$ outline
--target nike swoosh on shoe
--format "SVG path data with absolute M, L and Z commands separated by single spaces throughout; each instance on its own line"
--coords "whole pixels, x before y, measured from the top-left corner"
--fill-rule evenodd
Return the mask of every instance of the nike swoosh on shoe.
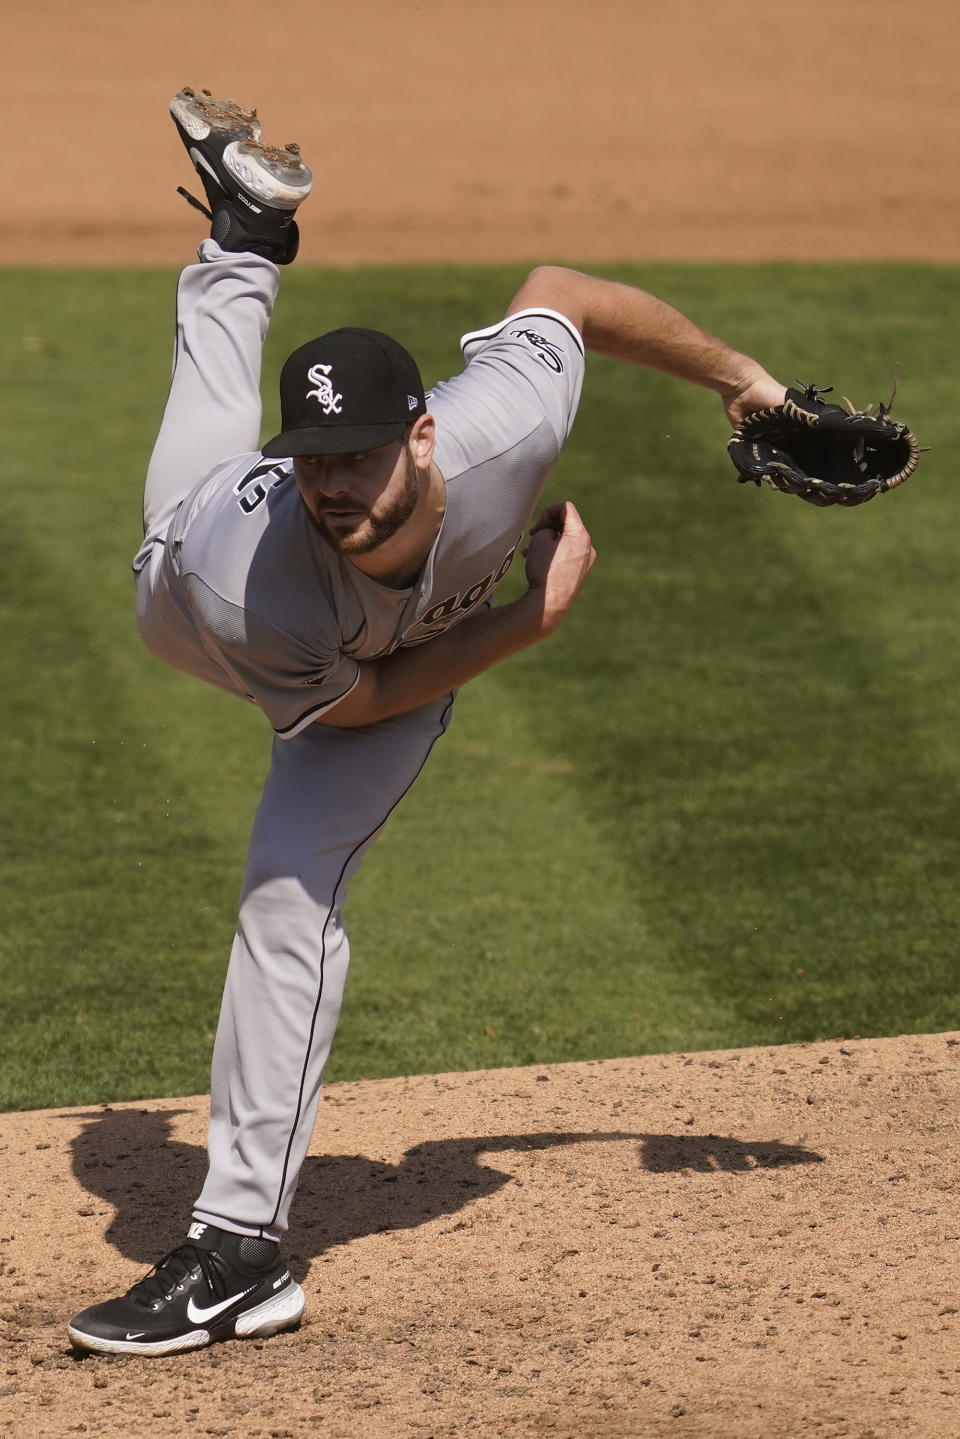
M 220 189 L 224 188 L 221 180 L 212 166 L 206 159 L 198 149 L 191 147 L 188 152 L 196 168 L 202 168 L 209 174 Z
M 256 1286 L 251 1286 L 246 1290 L 242 1291 L 213 1306 L 206 1308 L 196 1306 L 192 1298 L 188 1301 L 187 1310 L 187 1317 L 190 1322 L 196 1324 L 203 1324 L 212 1319 L 250 1293 Z

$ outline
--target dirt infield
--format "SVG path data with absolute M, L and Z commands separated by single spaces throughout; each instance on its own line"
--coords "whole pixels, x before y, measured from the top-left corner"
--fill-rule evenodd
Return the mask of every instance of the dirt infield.
M 0 1431 L 13 1435 L 183 1436 L 461 1436 L 728 1436 L 732 1439 L 955 1434 L 960 1388 L 959 1035 L 657 1057 L 330 1086 L 295 1208 L 289 1254 L 309 1300 L 300 1332 L 164 1360 L 69 1358 L 61 1321 L 88 1301 L 135 1279 L 180 1234 L 172 1217 L 188 1209 L 203 1174 L 205 1099 L 0 1117 L 3 1297 L 7 1336 Z
M 943 1437 L 960 1431 L 960 1225 L 956 1126 L 960 1037 L 939 1035 L 335 1085 L 327 1093 L 294 1215 L 290 1257 L 309 1299 L 300 1333 L 161 1361 L 72 1359 L 62 1326 L 75 1310 L 128 1284 L 177 1239 L 203 1173 L 204 1098 L 1 1117 L 0 1312 L 5 1338 L 0 1434 L 35 1436 L 296 1436 L 692 1436 L 715 1439 Z M 191 175 L 163 108 L 182 83 L 205 84 L 259 105 L 270 140 L 298 139 L 318 178 L 303 226 L 306 261 L 910 258 L 957 261 L 960 24 L 947 0 L 771 6 L 750 1 L 524 0 L 316 3 L 194 8 L 181 0 L 76 5 L 38 0 L 6 19 L 8 103 L 20 136 L 4 145 L 0 263 L 177 263 L 190 258 L 203 224 L 173 193 Z
M 35 0 L 4 17 L 7 110 L 18 126 L 3 148 L 0 262 L 184 261 L 202 233 L 202 220 L 173 193 L 193 175 L 163 111 L 168 97 L 183 84 L 205 85 L 258 105 L 270 140 L 298 139 L 318 178 L 304 218 L 303 258 L 331 262 L 530 259 L 931 257 L 952 260 L 960 255 L 960 196 L 955 179 L 960 136 L 960 26 L 950 1 L 810 0 L 801 8 L 741 0 L 592 0 L 485 0 L 481 6 L 462 0 L 361 0 L 339 7 L 317 0 L 284 0 L 268 10 L 254 0 L 234 0 L 228 9 L 169 0 L 104 0 L 79 8 L 65 0 Z

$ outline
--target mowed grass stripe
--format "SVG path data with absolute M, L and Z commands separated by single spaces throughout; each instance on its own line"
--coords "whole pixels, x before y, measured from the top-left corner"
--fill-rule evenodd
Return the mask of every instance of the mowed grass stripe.
M 169 372 L 172 276 L 125 273 L 0 274 L 7 323 L 2 337 L 7 484 L 2 569 L 7 642 L 4 648 L 4 768 L 3 965 L 6 1007 L 1 1103 L 6 1107 L 194 1090 L 206 1069 L 223 972 L 223 957 L 252 799 L 230 811 L 238 790 L 230 785 L 231 726 L 256 719 L 214 695 L 194 707 L 193 686 L 152 663 L 135 636 L 130 558 L 139 539 L 139 491 Z M 206 723 L 227 749 L 216 776 L 189 736 Z
M 875 394 L 896 358 L 905 370 L 901 410 L 936 450 L 901 494 L 839 516 L 736 484 L 721 452 L 727 430 L 714 398 L 657 376 L 591 360 L 582 415 L 551 490 L 579 501 L 602 555 L 581 605 L 557 637 L 465 689 L 452 730 L 369 860 L 348 906 L 355 957 L 331 1078 L 954 1025 L 957 844 L 952 689 L 956 629 L 951 455 L 958 439 L 949 403 L 957 368 L 942 333 L 960 289 L 955 271 L 918 267 L 654 267 L 632 275 L 791 378 L 848 381 L 857 401 Z M 2 601 L 18 646 L 8 647 L 6 793 L 18 796 L 6 832 L 5 973 L 15 1060 L 6 1107 L 203 1089 L 249 821 L 270 739 L 255 711 L 153 664 L 134 635 L 129 558 L 138 538 L 139 487 L 169 376 L 173 273 L 0 273 L 8 323 L 0 344 L 9 526 Z M 519 271 L 293 272 L 286 279 L 266 358 L 267 431 L 277 423 L 271 391 L 283 353 L 310 332 L 348 321 L 394 329 L 422 358 L 427 382 L 457 367 L 456 335 L 495 318 L 523 272 Z
M 155 733 L 129 703 L 124 682 L 112 674 L 108 645 L 71 610 L 71 594 L 27 543 L 22 529 L 0 541 L 3 572 L 20 606 L 3 651 L 4 728 L 0 748 L 5 805 L 0 882 L 4 920 L 1 947 L 4 986 L 2 1102 L 8 1108 L 164 1092 L 170 1083 L 190 1085 L 209 1052 L 209 1033 L 216 1011 L 221 945 L 214 913 L 236 884 L 204 816 L 194 825 L 177 799 L 179 778 L 154 745 Z
M 397 1072 L 417 1030 L 423 1034 L 424 1056 L 440 1069 L 541 1062 L 604 1053 L 670 1049 L 686 1041 L 695 1020 L 703 1031 L 725 1032 L 731 1018 L 689 976 L 674 972 L 631 877 L 612 852 L 600 821 L 583 806 L 582 758 L 558 749 L 552 734 L 537 733 L 534 709 L 498 673 L 467 689 L 459 700 L 453 728 L 361 873 L 348 914 L 355 951 L 346 1007 L 332 1063 L 334 1077 L 357 1070 L 368 1077 Z
M 641 524 L 621 519 L 623 541 L 594 582 L 616 613 L 614 587 L 635 580 L 638 670 L 619 668 L 596 725 L 576 722 L 567 748 L 596 745 L 590 799 L 634 853 L 636 879 L 660 917 L 678 965 L 710 977 L 717 993 L 738 1003 L 742 1041 L 857 1031 L 888 1032 L 910 1019 L 935 1028 L 955 1024 L 955 961 L 950 931 L 957 855 L 955 750 L 948 739 L 953 709 L 943 700 L 944 655 L 954 655 L 956 602 L 950 587 L 924 658 L 914 653 L 914 673 L 905 685 L 900 653 L 888 653 L 874 621 L 880 577 L 870 559 L 869 528 L 904 523 L 891 507 L 908 504 L 907 490 L 857 514 L 814 512 L 766 491 L 720 494 L 696 439 L 686 444 L 671 473 L 686 474 L 690 488 L 656 486 L 648 473 L 625 472 L 643 493 Z M 931 559 L 928 610 L 944 585 L 944 537 L 917 520 Z M 560 698 L 542 706 L 542 726 L 563 744 L 562 721 L 577 701 L 573 685 L 570 707 Z M 667 584 L 661 585 L 658 535 L 690 559 L 668 566 Z M 583 604 L 569 624 L 602 629 Z M 860 565 L 846 559 L 847 536 L 859 534 Z M 549 656 L 537 652 L 529 664 L 545 668 Z M 931 728 L 941 737 L 932 755 L 927 742 Z M 591 464 L 580 443 L 577 465 Z M 893 602 L 884 622 L 895 631 Z

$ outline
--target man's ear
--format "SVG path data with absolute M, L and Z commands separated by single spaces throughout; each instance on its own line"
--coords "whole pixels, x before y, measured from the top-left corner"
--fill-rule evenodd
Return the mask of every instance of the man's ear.
M 411 428 L 408 439 L 408 444 L 410 452 L 418 469 L 424 469 L 428 467 L 432 459 L 435 445 L 435 424 L 434 417 L 429 414 L 424 414 L 417 419 Z

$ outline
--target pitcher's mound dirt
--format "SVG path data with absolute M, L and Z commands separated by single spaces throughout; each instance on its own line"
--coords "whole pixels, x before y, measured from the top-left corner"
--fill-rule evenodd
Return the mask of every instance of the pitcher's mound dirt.
M 330 1086 L 294 1213 L 288 1253 L 309 1300 L 300 1332 L 166 1359 L 70 1357 L 63 1324 L 82 1306 L 126 1287 L 176 1240 L 202 1177 L 206 1103 L 202 1098 L 0 1117 L 5 1375 L 0 1375 L 0 1431 L 13 1435 L 183 1436 L 417 1436 L 688 1436 L 741 1439 L 955 1435 L 960 1402 L 959 1034 L 643 1058 Z

